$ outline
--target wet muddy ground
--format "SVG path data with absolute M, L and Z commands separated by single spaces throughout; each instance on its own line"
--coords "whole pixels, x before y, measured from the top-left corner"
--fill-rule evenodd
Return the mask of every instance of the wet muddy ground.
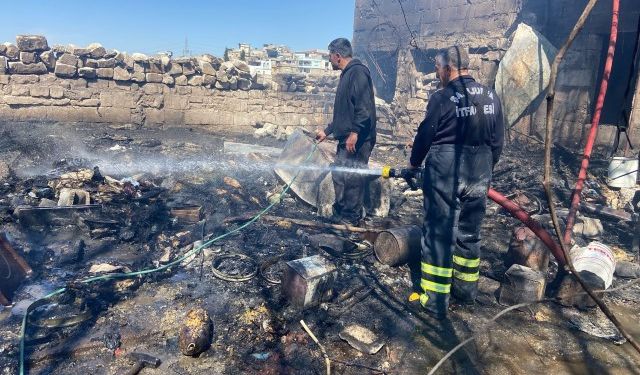
M 509 313 L 492 325 L 487 322 L 504 307 L 497 303 L 496 292 L 505 272 L 504 259 L 516 220 L 491 203 L 483 227 L 483 259 L 481 265 L 481 295 L 474 306 L 452 305 L 448 322 L 437 321 L 405 306 L 413 285 L 407 266 L 392 268 L 381 264 L 368 252 L 356 257 L 340 257 L 313 246 L 308 236 L 328 230 L 259 221 L 242 231 L 213 244 L 194 257 L 165 271 L 145 276 L 79 285 L 73 282 L 93 275 L 90 268 L 99 266 L 131 271 L 157 267 L 188 252 L 196 241 L 207 240 L 235 227 L 224 218 L 255 213 L 271 202 L 283 186 L 270 169 L 276 160 L 262 154 L 228 155 L 223 152 L 224 140 L 282 147 L 284 141 L 207 133 L 198 129 L 154 129 L 119 126 L 36 124 L 0 124 L 0 156 L 13 172 L 0 185 L 0 229 L 33 268 L 33 275 L 13 295 L 14 305 L 0 310 L 0 369 L 4 375 L 18 372 L 20 323 L 28 304 L 65 285 L 70 290 L 39 310 L 28 330 L 26 365 L 30 374 L 120 374 L 130 368 L 127 353 L 146 352 L 163 360 L 158 369 L 143 369 L 142 374 L 325 374 L 324 360 L 319 349 L 298 322 L 304 320 L 334 361 L 331 368 L 335 374 L 387 373 L 426 374 L 449 349 L 476 332 L 477 338 L 445 363 L 438 373 L 482 374 L 540 373 L 575 374 L 639 374 L 640 358 L 627 343 L 622 343 L 598 310 L 579 311 L 549 302 Z M 280 286 L 266 279 L 278 279 L 284 261 L 319 254 L 330 258 L 339 267 L 334 298 L 318 307 L 300 311 L 282 300 Z M 505 194 L 522 190 L 544 202 L 542 186 L 542 152 L 538 146 L 511 144 L 496 169 L 494 187 Z M 89 192 L 93 203 L 102 204 L 98 212 L 17 221 L 16 208 L 39 205 L 45 199 L 55 200 L 60 187 L 74 184 Z M 214 321 L 213 345 L 197 357 L 186 357 L 179 352 L 178 333 L 190 308 L 204 307 Z M 409 192 L 405 183 L 393 181 L 390 217 L 369 219 L 368 227 L 385 228 L 422 222 L 421 196 Z M 245 282 L 224 281 L 213 274 L 212 265 L 220 255 L 237 253 L 249 256 L 264 271 Z M 640 338 L 637 321 L 640 311 L 640 284 L 606 294 L 605 299 L 634 336 Z M 355 323 L 372 330 L 386 345 L 374 355 L 360 353 L 339 337 L 341 329 Z M 554 188 L 560 203 L 567 202 L 577 166 L 576 158 L 565 150 L 556 150 Z M 601 240 L 613 248 L 617 258 L 631 260 L 632 227 L 622 222 L 603 221 L 605 232 Z M 289 194 L 269 214 L 320 221 L 312 208 Z M 606 163 L 594 160 L 587 193 L 594 202 L 605 203 L 612 192 L 603 187 Z M 406 158 L 402 147 L 380 146 L 371 159 L 381 163 L 404 166 Z M 201 222 L 191 223 L 176 219 L 171 209 L 202 206 Z M 233 260 L 220 265 L 221 271 L 244 273 L 253 271 L 252 264 Z M 64 328 L 52 316 L 80 316 L 80 322 Z M 97 166 L 104 180 L 74 173 Z M 615 279 L 612 288 L 623 286 L 633 281 Z M 552 263 L 548 277 L 551 282 L 557 267 Z

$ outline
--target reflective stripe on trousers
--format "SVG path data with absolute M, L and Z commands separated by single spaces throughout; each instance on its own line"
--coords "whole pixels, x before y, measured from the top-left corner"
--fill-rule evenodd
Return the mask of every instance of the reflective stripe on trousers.
M 474 258 L 470 259 L 455 255 L 453 255 L 453 277 L 457 280 L 469 282 L 474 282 L 478 281 L 479 277 L 479 270 L 480 258 Z

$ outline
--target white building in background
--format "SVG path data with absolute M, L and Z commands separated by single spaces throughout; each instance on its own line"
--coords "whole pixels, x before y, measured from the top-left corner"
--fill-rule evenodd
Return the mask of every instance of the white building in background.
M 252 50 L 251 46 L 249 44 L 245 43 L 239 43 L 239 45 L 238 50 L 241 51 L 246 52 L 244 53 L 248 56 L 251 54 Z
M 297 54 L 298 57 L 297 62 L 297 68 L 303 73 L 320 73 L 324 71 L 331 70 L 330 63 L 329 61 L 317 58 L 306 57 L 303 55 Z
M 329 52 L 324 50 L 316 50 L 312 50 L 301 52 L 296 52 L 295 55 L 298 69 L 303 73 L 318 73 L 322 74 L 324 72 L 332 69 L 329 60 Z
M 266 75 L 271 75 L 272 73 L 273 62 L 270 60 L 260 60 L 256 61 L 249 61 L 248 63 L 250 70 L 251 75 L 259 75 L 257 76 Z
M 245 60 L 249 66 L 252 75 L 270 75 L 278 73 L 284 73 L 295 74 L 299 73 L 306 74 L 322 74 L 332 70 L 328 57 L 328 51 L 315 49 L 301 52 L 291 52 L 288 47 L 280 45 L 266 44 L 260 49 L 252 48 L 249 44 L 243 43 L 239 43 L 237 49 L 228 49 L 226 54 L 229 59 L 238 59 Z

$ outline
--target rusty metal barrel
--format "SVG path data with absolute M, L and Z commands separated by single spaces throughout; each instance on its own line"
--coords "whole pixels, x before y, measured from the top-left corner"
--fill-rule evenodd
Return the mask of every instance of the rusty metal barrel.
M 374 244 L 374 251 L 377 259 L 382 263 L 391 266 L 399 266 L 405 264 L 410 260 L 419 257 L 421 246 L 421 241 L 422 231 L 420 227 L 416 225 L 411 225 L 390 229 L 380 232 Z

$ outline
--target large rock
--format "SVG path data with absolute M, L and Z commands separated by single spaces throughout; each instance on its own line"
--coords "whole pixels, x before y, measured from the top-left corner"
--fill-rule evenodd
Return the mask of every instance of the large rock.
M 97 78 L 108 79 L 113 79 L 114 73 L 114 69 L 112 68 L 100 68 L 96 69 Z
M 18 35 L 16 38 L 17 46 L 20 51 L 31 52 L 48 50 L 49 48 L 46 38 L 44 36 L 34 35 Z
M 125 63 L 125 58 L 127 57 L 125 53 L 124 52 L 114 51 L 115 53 L 116 54 L 112 57 L 114 58 L 120 63 Z
M 198 75 L 194 75 L 188 79 L 188 85 L 193 86 L 201 86 L 204 84 L 204 80 L 202 76 Z
M 186 76 L 188 76 L 196 74 L 196 70 L 194 65 L 189 61 L 190 62 L 188 62 L 181 64 L 183 73 Z
M 115 66 L 114 71 L 113 79 L 117 81 L 127 81 L 131 80 L 131 74 L 124 68 L 120 67 L 116 67 Z
M 162 83 L 166 84 L 167 85 L 174 85 L 175 81 L 175 79 L 171 76 L 167 74 L 163 75 Z
M 158 58 L 162 66 L 164 72 L 168 72 L 169 66 L 171 62 L 171 60 L 170 56 L 166 55 L 160 55 Z
M 206 74 L 211 76 L 215 76 L 218 70 L 214 68 L 211 63 L 201 60 L 199 63 L 200 68 L 203 74 Z
M 229 88 L 232 90 L 237 90 L 238 88 L 238 78 L 234 76 L 229 79 Z
M 237 83 L 237 85 L 238 89 L 243 90 L 245 91 L 250 90 L 252 82 L 250 80 L 243 78 L 238 78 Z
M 34 64 L 37 60 L 37 56 L 35 52 L 20 52 L 20 61 L 24 63 L 25 64 Z
M 156 73 L 146 73 L 146 81 L 150 83 L 161 83 L 163 79 L 163 78 L 162 74 Z
M 133 71 L 136 72 L 144 73 L 148 72 L 147 68 L 146 67 L 148 64 L 145 62 L 134 62 L 133 65 Z
M 118 62 L 115 58 L 111 58 L 107 59 L 103 59 L 97 60 L 97 68 L 114 68 L 117 66 Z
M 190 57 L 182 56 L 184 57 L 178 57 L 173 59 L 173 62 L 176 63 L 180 64 L 191 63 L 194 61 L 194 58 Z
M 180 76 L 175 77 L 175 84 L 179 86 L 183 86 L 187 85 L 188 81 L 188 79 L 187 77 L 183 75 L 178 75 Z
M 55 66 L 55 70 L 54 71 L 55 75 L 60 77 L 67 78 L 71 78 L 75 76 L 77 71 L 77 70 L 76 66 L 72 65 L 65 64 L 60 61 L 58 61 Z
M 131 59 L 132 58 L 134 62 L 146 63 L 149 59 L 147 55 L 140 53 L 135 53 L 131 55 Z
M 229 78 L 226 74 L 224 70 L 223 71 L 222 69 L 218 71 L 216 75 L 218 81 L 220 81 L 224 83 L 228 83 L 229 82 Z
M 228 90 L 230 89 L 230 85 L 228 81 L 229 80 L 222 80 L 218 79 L 215 84 L 215 88 L 221 90 Z
M 384 345 L 384 341 L 380 340 L 372 331 L 362 326 L 355 324 L 353 324 L 346 327 L 339 333 L 339 337 L 349 343 L 354 348 L 361 352 L 372 355 L 377 353 Z
M 98 68 L 98 61 L 94 59 L 87 59 L 83 62 L 83 66 L 85 67 L 94 68 L 94 69 Z
M 12 60 L 17 60 L 19 57 L 19 51 L 18 47 L 10 43 L 4 43 L 5 49 L 4 55 L 11 61 Z
M 77 67 L 79 61 L 78 57 L 72 54 L 68 53 L 64 53 L 59 57 L 57 62 L 62 64 L 69 65 L 75 67 Z
M 134 67 L 135 62 L 131 56 L 125 53 L 124 56 L 124 64 L 127 69 L 131 71 Z
M 250 72 L 239 71 L 239 73 L 238 77 L 241 78 L 249 80 L 252 80 L 252 76 Z
M 203 81 L 204 85 L 210 86 L 210 87 L 215 85 L 216 79 L 216 77 L 211 75 L 205 74 L 203 74 Z
M 106 54 L 102 57 L 106 59 L 113 58 L 114 58 L 120 54 L 120 52 L 114 49 L 106 49 L 105 53 Z
M 0 56 L 0 75 L 2 75 L 6 74 L 7 70 L 7 61 L 6 57 L 2 56 Z
M 68 53 L 72 53 L 72 47 L 67 45 L 54 45 L 51 49 L 54 53 L 59 54 Z
M 233 60 L 232 63 L 235 68 L 241 71 L 248 72 L 250 72 L 250 69 L 247 63 L 241 60 Z
M 21 62 L 9 62 L 9 72 L 12 74 L 45 74 L 48 72 L 46 66 L 41 62 L 34 64 L 25 64 Z
M 202 61 L 210 63 L 215 70 L 219 70 L 221 66 L 224 61 L 221 59 L 212 55 L 208 54 L 205 54 L 200 57 L 200 61 Z
M 39 85 L 35 85 L 30 88 L 29 94 L 33 97 L 45 97 L 45 98 L 50 96 L 50 88 L 46 86 Z
M 88 46 L 87 45 L 87 50 L 89 50 L 89 54 L 92 58 L 96 59 L 100 59 L 104 57 L 107 53 L 106 50 L 101 44 L 97 43 L 93 43 Z
M 0 56 L 4 56 L 6 52 L 7 48 L 8 47 L 4 44 L 0 44 Z
M 155 58 L 151 58 L 148 63 L 148 73 L 155 73 L 162 74 L 164 71 L 162 63 L 159 59 Z
M 13 85 L 13 89 L 15 89 L 22 88 L 22 85 L 34 84 L 39 82 L 40 80 L 40 75 L 28 74 L 26 75 L 18 75 L 11 78 L 11 82 Z M 24 88 L 29 89 L 29 86 L 24 87 Z
M 232 61 L 226 61 L 221 64 L 221 69 L 223 69 L 225 71 L 231 70 L 230 69 L 235 67 Z
M 496 91 L 501 99 L 504 115 L 508 126 L 514 125 L 520 117 L 528 112 L 536 109 L 538 105 L 543 99 L 546 92 L 550 77 L 550 66 L 557 52 L 556 48 L 543 36 L 528 25 L 521 23 L 515 32 L 512 43 L 499 65 L 495 83 Z
M 635 263 L 626 261 L 617 261 L 615 269 L 615 276 L 623 278 L 640 278 L 640 264 Z
M 226 70 L 226 74 L 230 77 L 235 77 L 239 76 L 241 71 L 239 70 L 234 66 L 233 66 Z
M 95 79 L 97 76 L 96 69 L 94 68 L 88 67 L 85 67 L 78 69 L 78 75 L 81 77 L 89 79 Z
M 174 62 L 170 62 L 166 68 L 165 66 L 165 69 L 166 73 L 172 76 L 177 76 L 182 75 L 183 69 L 182 71 L 182 66 L 179 64 Z
M 62 87 L 56 86 L 52 86 L 54 87 L 50 87 L 49 92 L 50 90 L 50 97 L 55 99 L 59 99 L 63 98 L 64 94 L 64 90 Z
M 55 55 L 52 51 L 48 50 L 50 51 L 45 51 L 41 53 L 40 53 L 39 57 L 42 62 L 44 63 L 48 70 L 53 70 L 55 67 L 56 60 Z
M 514 264 L 506 271 L 504 279 L 501 285 L 499 297 L 499 303 L 505 305 L 513 305 L 526 302 L 532 302 L 541 300 L 544 296 L 546 285 L 545 275 L 542 272 L 536 271 L 528 267 L 516 264 Z
M 74 45 L 70 45 L 70 53 L 78 57 L 86 57 L 90 56 L 91 52 L 89 49 L 75 46 Z
M 142 83 L 146 82 L 146 77 L 144 72 L 136 71 L 134 71 L 131 76 L 131 80 L 135 82 Z

